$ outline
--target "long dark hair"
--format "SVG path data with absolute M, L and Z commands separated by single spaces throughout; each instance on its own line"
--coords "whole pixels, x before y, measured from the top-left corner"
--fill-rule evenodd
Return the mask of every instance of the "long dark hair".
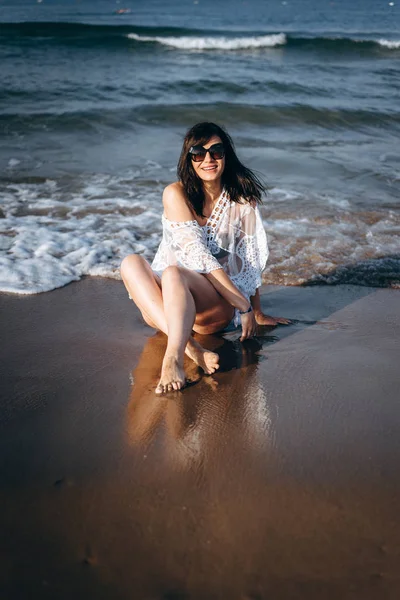
M 243 165 L 237 157 L 232 139 L 223 128 L 211 122 L 201 122 L 189 129 L 185 136 L 182 149 L 177 168 L 177 175 L 183 186 L 190 204 L 197 215 L 204 217 L 203 212 L 205 197 L 202 182 L 194 170 L 189 152 L 190 147 L 197 144 L 204 145 L 215 135 L 221 138 L 225 150 L 225 166 L 222 176 L 222 184 L 232 202 L 251 202 L 262 203 L 261 196 L 265 191 L 265 187 L 255 173 Z

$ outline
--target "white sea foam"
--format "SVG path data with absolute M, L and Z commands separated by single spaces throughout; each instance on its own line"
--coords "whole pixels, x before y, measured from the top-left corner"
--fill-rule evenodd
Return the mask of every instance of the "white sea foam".
M 0 291 L 24 294 L 44 292 L 60 287 L 85 275 L 95 275 L 109 277 L 119 277 L 119 266 L 123 257 L 133 252 L 142 254 L 149 259 L 153 256 L 160 239 L 161 227 L 159 209 L 160 202 L 158 192 L 156 201 L 154 191 L 145 190 L 146 202 L 143 207 L 142 190 L 136 193 L 131 190 L 132 181 L 124 181 L 123 195 L 112 195 L 119 183 L 113 177 L 95 176 L 78 190 L 65 198 L 65 192 L 57 186 L 56 182 L 49 180 L 40 184 L 9 184 L 2 192 L 2 208 L 5 216 L 0 221 Z M 157 213 L 153 208 L 155 202 Z
M 178 37 L 142 36 L 131 32 L 127 37 L 139 42 L 155 42 L 178 49 L 189 50 L 210 50 L 214 49 L 221 50 L 229 50 L 252 49 L 267 47 L 273 47 L 286 44 L 287 39 L 284 33 L 261 36 L 243 37 L 230 38 L 226 37 L 192 37 L 186 36 Z
M 377 41 L 379 45 L 391 49 L 400 49 L 400 40 L 391 40 L 381 39 Z
M 153 258 L 161 238 L 161 184 L 149 181 L 148 167 L 144 167 L 147 182 L 137 182 L 136 175 L 125 173 L 121 178 L 99 174 L 73 184 L 77 186 L 71 191 L 71 182 L 48 180 L 41 183 L 9 183 L 1 189 L 3 218 L 0 218 L 0 291 L 22 294 L 45 292 L 62 286 L 85 275 L 119 278 L 119 266 L 123 258 L 130 253 L 140 253 L 149 260 Z M 321 278 L 335 277 L 331 273 L 349 263 L 398 255 L 398 241 L 400 233 L 400 216 L 395 210 L 352 212 L 348 200 L 312 197 L 291 189 L 274 188 L 261 210 L 270 243 L 271 257 L 263 279 L 270 283 L 299 284 Z
M 159 220 L 160 215 L 150 212 L 145 215 L 132 216 L 110 215 L 100 217 L 96 215 L 88 215 L 82 218 L 71 217 L 61 223 L 56 220 L 35 216 L 17 217 L 5 219 L 8 231 L 13 233 L 12 239 L 6 237 L 5 251 L 0 256 L 0 289 L 4 291 L 25 294 L 48 291 L 78 279 L 84 275 L 101 275 L 109 277 L 118 277 L 118 268 L 123 257 L 133 252 L 142 254 L 150 259 L 159 241 L 150 235 L 144 244 L 140 242 L 140 232 L 144 233 L 149 225 Z

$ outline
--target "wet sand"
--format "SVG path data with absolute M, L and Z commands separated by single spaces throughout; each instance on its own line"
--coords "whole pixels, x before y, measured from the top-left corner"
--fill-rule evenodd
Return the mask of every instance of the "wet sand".
M 193 383 L 183 392 L 159 399 L 154 393 L 166 339 L 144 325 L 120 282 L 90 278 L 53 292 L 32 297 L 0 296 L 1 317 L 0 518 L 0 599 L 154 599 L 393 600 L 400 597 L 400 401 L 400 291 L 357 287 L 263 288 L 262 303 L 268 313 L 298 320 L 291 326 L 260 330 L 257 338 L 241 346 L 236 333 L 201 340 L 221 354 L 221 373 L 206 378 L 188 361 L 188 374 Z

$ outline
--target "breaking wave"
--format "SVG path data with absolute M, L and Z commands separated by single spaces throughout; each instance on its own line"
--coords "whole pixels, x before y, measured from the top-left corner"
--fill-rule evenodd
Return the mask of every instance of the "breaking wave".
M 306 32 L 293 32 L 295 33 L 257 31 L 240 33 L 236 32 L 167 27 L 144 27 L 128 25 L 95 25 L 80 23 L 56 22 L 22 22 L 20 23 L 1 23 L 2 44 L 8 40 L 13 44 L 16 38 L 31 38 L 33 44 L 58 44 L 72 46 L 121 46 L 122 48 L 128 44 L 152 44 L 180 50 L 195 51 L 234 51 L 280 47 L 302 49 L 306 51 L 337 52 L 395 51 L 400 49 L 400 40 L 383 38 L 378 34 L 367 36 L 354 34 L 354 38 L 334 35 L 313 36 Z
M 187 36 L 177 37 L 159 37 L 141 36 L 135 33 L 130 33 L 127 38 L 140 42 L 154 42 L 175 48 L 190 50 L 236 50 L 258 48 L 273 47 L 286 44 L 287 40 L 286 35 L 282 33 L 269 35 L 248 37 L 239 37 L 233 38 L 225 37 L 191 37 Z

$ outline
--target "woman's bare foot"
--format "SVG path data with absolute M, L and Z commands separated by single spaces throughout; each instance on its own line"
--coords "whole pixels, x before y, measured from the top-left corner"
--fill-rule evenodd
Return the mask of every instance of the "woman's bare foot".
M 185 386 L 186 380 L 185 371 L 175 355 L 166 355 L 164 357 L 162 366 L 161 377 L 155 391 L 156 394 L 162 394 L 168 392 L 177 391 L 181 389 Z
M 186 353 L 197 365 L 201 367 L 206 374 L 211 374 L 219 369 L 219 356 L 218 354 L 205 349 L 197 342 L 194 340 L 190 340 L 186 348 Z

